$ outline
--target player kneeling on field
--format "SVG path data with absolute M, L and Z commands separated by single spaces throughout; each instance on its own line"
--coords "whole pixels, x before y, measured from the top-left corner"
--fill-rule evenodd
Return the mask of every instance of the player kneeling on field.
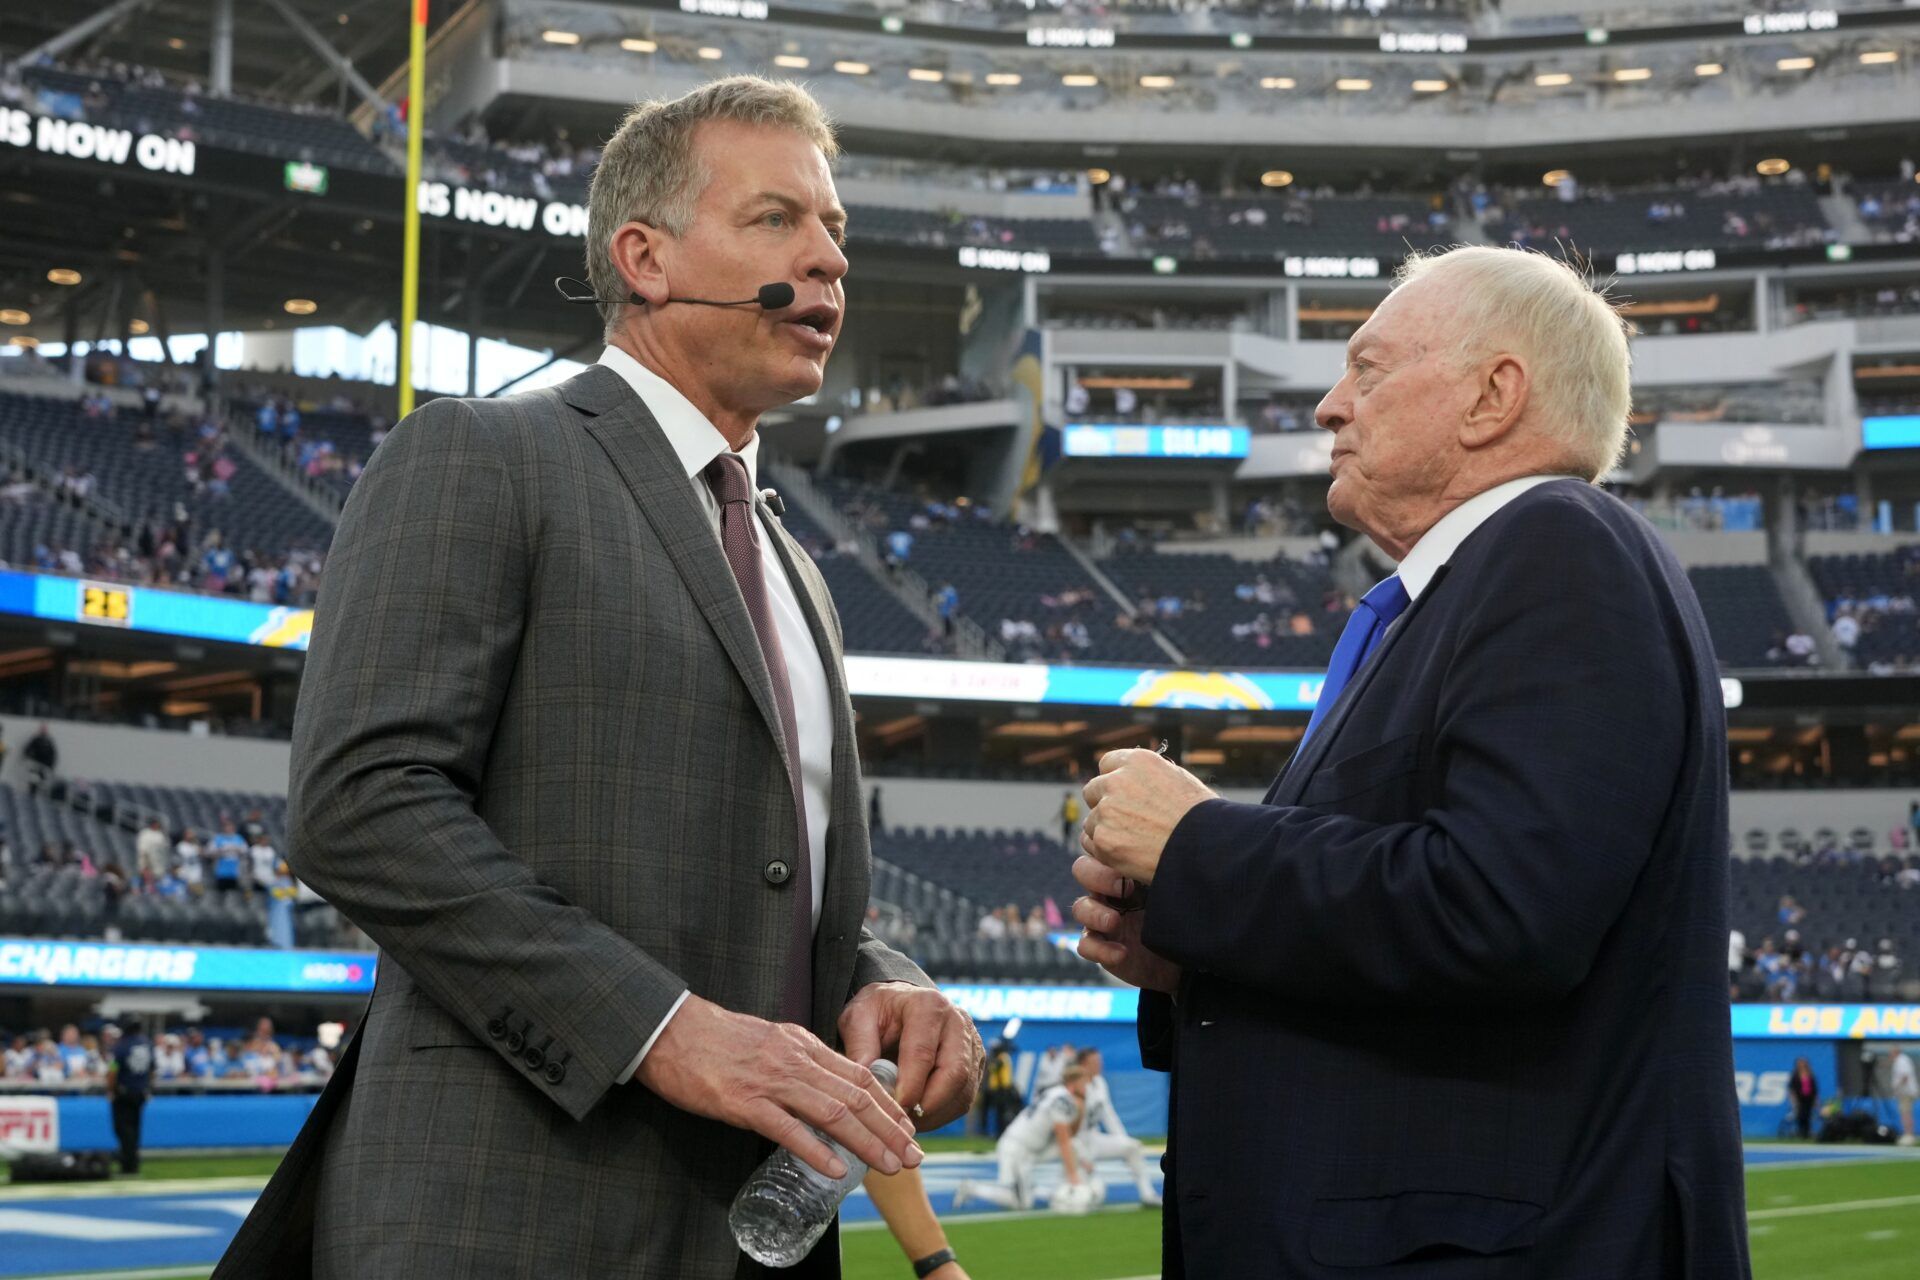
M 1092 1170 L 1102 1158 L 1119 1158 L 1125 1162 L 1133 1176 L 1141 1204 L 1146 1207 L 1160 1207 L 1163 1199 L 1154 1185 L 1145 1160 L 1142 1142 L 1128 1134 L 1113 1104 L 1103 1069 L 1103 1060 L 1099 1049 L 1087 1048 L 1078 1052 L 1077 1061 L 1088 1077 L 1084 1121 L 1075 1139 L 1076 1153 L 1084 1166 Z
M 1010 1209 L 1029 1209 L 1034 1205 L 1033 1166 L 1056 1147 L 1065 1170 L 1062 1191 L 1079 1186 L 1092 1174 L 1075 1153 L 1074 1139 L 1085 1119 L 1089 1074 L 1077 1063 L 1067 1068 L 1060 1084 L 1044 1091 L 1010 1123 L 997 1143 L 998 1179 L 995 1184 L 976 1184 L 970 1180 L 962 1181 L 954 1192 L 953 1207 L 957 1210 L 974 1198 Z M 1066 1207 L 1072 1207 L 1086 1193 L 1076 1191 L 1067 1196 Z

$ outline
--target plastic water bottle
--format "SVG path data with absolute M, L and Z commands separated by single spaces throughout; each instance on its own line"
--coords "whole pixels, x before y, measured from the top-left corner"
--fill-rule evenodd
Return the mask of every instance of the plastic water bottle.
M 847 1171 L 840 1179 L 829 1178 L 783 1148 L 776 1150 L 745 1183 L 731 1206 L 728 1222 L 743 1253 L 767 1267 L 791 1267 L 804 1259 L 826 1231 L 844 1198 L 865 1178 L 867 1164 L 817 1128 L 813 1131 L 845 1164 Z M 883 1088 L 890 1092 L 897 1086 L 897 1067 L 891 1061 L 879 1060 L 870 1069 Z

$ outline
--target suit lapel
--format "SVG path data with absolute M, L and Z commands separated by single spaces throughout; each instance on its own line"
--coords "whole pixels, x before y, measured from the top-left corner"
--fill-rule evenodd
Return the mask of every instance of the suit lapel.
M 804 551 L 759 499 L 754 504 L 798 601 L 822 661 L 834 720 L 831 812 L 826 842 L 827 862 L 820 920 L 815 939 L 814 1010 L 837 1010 L 851 980 L 855 949 L 844 944 L 848 927 L 863 914 L 868 887 L 858 870 L 865 865 L 857 744 L 841 653 L 825 620 L 832 603 Z
M 1442 564 L 1416 601 L 1388 628 L 1380 643 L 1353 679 L 1341 692 L 1325 719 L 1306 745 L 1297 752 L 1274 785 L 1267 802 L 1282 805 L 1295 803 L 1329 750 L 1333 740 L 1358 701 L 1383 666 L 1390 652 L 1406 632 L 1419 612 L 1434 595 L 1446 576 L 1448 566 Z
M 706 511 L 701 507 L 680 462 L 643 400 L 614 372 L 596 365 L 560 386 L 563 399 L 589 415 L 584 425 L 608 456 L 666 550 L 687 587 L 749 691 L 783 763 L 792 768 L 771 682 L 745 602 Z

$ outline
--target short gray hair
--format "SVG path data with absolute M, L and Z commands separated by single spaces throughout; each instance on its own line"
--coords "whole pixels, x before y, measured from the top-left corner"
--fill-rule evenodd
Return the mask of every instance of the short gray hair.
M 1567 446 L 1569 466 L 1595 482 L 1618 464 L 1626 446 L 1631 398 L 1630 322 L 1600 288 L 1566 262 L 1539 252 L 1512 247 L 1463 246 L 1411 255 L 1396 274 L 1396 288 L 1429 276 L 1442 278 L 1459 308 L 1456 352 L 1461 360 L 1473 362 L 1504 349 L 1524 357 L 1544 425 Z
M 712 81 L 677 98 L 644 101 L 634 106 L 606 145 L 592 177 L 588 202 L 586 267 L 593 294 L 602 299 L 627 297 L 631 291 L 614 266 L 609 243 L 615 231 L 630 220 L 648 223 L 678 237 L 686 233 L 710 176 L 694 153 L 693 134 L 706 121 L 728 121 L 792 129 L 819 147 L 830 162 L 840 154 L 833 128 L 821 106 L 804 87 L 793 82 L 739 74 Z M 599 305 L 609 336 L 615 330 L 626 303 L 602 301 Z

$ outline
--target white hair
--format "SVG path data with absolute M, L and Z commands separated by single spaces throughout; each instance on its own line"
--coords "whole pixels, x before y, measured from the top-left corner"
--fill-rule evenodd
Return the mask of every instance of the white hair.
M 1458 305 L 1455 329 L 1457 359 L 1471 364 L 1499 352 L 1511 352 L 1524 362 L 1542 427 L 1568 447 L 1568 466 L 1595 482 L 1617 465 L 1626 446 L 1631 397 L 1629 337 L 1633 327 L 1604 292 L 1568 263 L 1542 253 L 1515 247 L 1463 246 L 1411 255 L 1395 275 L 1396 289 L 1420 279 L 1434 279 Z

